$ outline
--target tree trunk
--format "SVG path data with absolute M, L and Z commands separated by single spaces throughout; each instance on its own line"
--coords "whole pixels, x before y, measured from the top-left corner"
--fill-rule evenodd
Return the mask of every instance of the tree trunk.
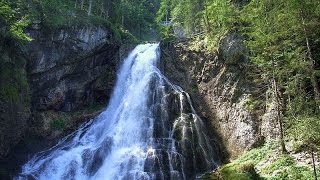
M 285 146 L 284 136 L 283 123 L 280 113 L 280 100 L 279 100 L 280 98 L 278 94 L 278 86 L 274 76 L 274 74 L 272 79 L 273 83 L 274 92 L 276 100 L 276 105 L 277 121 L 278 122 L 280 129 L 280 138 L 281 150 L 283 154 L 287 154 L 288 152 Z
M 81 0 L 81 4 L 80 9 L 83 10 L 84 6 L 84 1 L 86 0 Z
M 89 1 L 88 15 L 89 17 L 91 15 L 92 7 L 92 0 Z
M 317 180 L 317 175 L 315 163 L 314 150 L 312 147 L 311 154 L 312 158 L 313 168 L 315 180 Z
M 274 94 L 276 99 L 276 105 L 277 121 L 279 125 L 280 131 L 280 138 L 281 150 L 283 154 L 287 154 L 288 152 L 285 146 L 284 136 L 283 123 L 280 112 L 280 98 L 278 92 L 279 92 L 278 87 L 278 85 L 275 76 L 275 71 L 276 67 L 275 62 L 272 54 L 272 67 L 273 65 L 272 72 L 272 82 L 274 90 Z
M 77 6 L 78 0 L 75 0 L 75 6 L 73 7 L 77 8 Z
M 109 16 L 109 13 L 111 4 L 110 1 L 105 2 L 107 3 L 105 9 L 105 16 L 108 20 Z
M 139 37 L 141 42 L 142 38 L 142 33 L 141 26 L 142 26 L 140 21 L 139 26 Z
M 303 31 L 306 45 L 307 49 L 307 56 L 310 62 L 311 76 L 311 82 L 313 86 L 316 103 L 318 107 L 319 110 L 320 108 L 320 91 L 315 71 L 315 60 L 313 59 L 312 50 L 311 52 L 310 42 L 308 36 L 307 26 L 306 25 L 303 11 L 301 10 L 300 12 L 302 24 L 303 26 Z
M 121 23 L 124 28 L 124 9 L 122 5 L 121 6 Z M 121 0 L 121 5 L 123 2 L 123 0 Z
M 104 13 L 104 3 L 102 3 L 100 11 L 100 15 L 99 15 L 101 18 Z

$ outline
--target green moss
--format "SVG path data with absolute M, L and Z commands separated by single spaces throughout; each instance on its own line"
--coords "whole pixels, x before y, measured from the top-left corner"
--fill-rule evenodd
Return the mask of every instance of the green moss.
M 101 110 L 105 107 L 105 104 L 102 104 L 96 103 L 89 106 L 84 109 L 78 111 L 72 112 L 59 112 L 54 114 L 55 119 L 54 119 L 50 122 L 49 127 L 53 130 L 55 130 L 63 132 L 67 132 L 70 124 L 74 123 L 74 120 L 100 111 Z
M 228 180 L 235 180 L 233 179 L 242 180 L 249 180 L 254 179 L 256 173 L 255 173 L 254 169 L 247 171 L 243 171 L 243 166 L 246 166 L 246 164 L 240 164 L 234 163 L 236 164 L 230 164 L 223 167 L 220 171 L 221 175 L 222 175 L 223 179 Z
M 278 160 L 274 162 L 266 168 L 265 168 L 263 172 L 266 174 L 269 174 L 277 170 L 281 170 L 279 169 L 287 167 L 294 165 L 295 163 L 291 156 L 287 155 L 282 155 L 284 156 L 281 156 Z
M 280 155 L 275 152 L 278 152 L 279 144 L 275 142 L 266 145 L 262 147 L 254 149 L 246 153 L 242 156 L 233 162 L 225 165 L 220 168 L 214 173 L 204 175 L 201 179 L 210 180 L 253 180 L 258 179 L 282 180 L 286 179 L 291 180 L 308 180 L 314 179 L 313 171 L 310 167 L 302 166 L 298 166 L 294 159 L 289 155 Z M 258 175 L 255 170 L 255 166 L 259 166 L 263 162 L 267 163 L 269 164 L 264 164 L 262 169 L 259 170 L 261 171 Z M 276 158 L 276 160 L 272 159 Z
M 212 174 L 207 174 L 202 177 L 203 180 L 255 180 L 264 179 L 260 177 L 259 176 L 256 172 L 252 163 L 248 162 L 246 163 L 241 163 L 243 164 L 235 163 L 231 163 L 224 166 L 214 173 Z
M 19 93 L 17 87 L 11 84 L 5 84 L 1 86 L 0 91 L 0 96 L 5 99 L 9 101 L 10 102 L 14 103 L 18 102 L 19 98 Z
M 243 180 L 264 179 L 258 175 L 255 170 L 254 166 L 256 165 L 263 160 L 269 157 L 269 154 L 277 147 L 277 143 L 271 143 L 269 144 L 252 150 L 246 153 L 242 156 L 240 157 L 232 163 L 226 165 L 219 169 L 217 174 L 224 180 L 235 180 L 233 179 L 242 180 Z
M 247 109 L 251 111 L 255 109 L 256 109 L 258 103 L 256 103 L 258 102 L 254 100 L 251 94 L 245 99 L 245 103 L 244 104 Z
M 61 118 L 51 121 L 50 126 L 52 129 L 62 131 L 65 129 L 66 125 L 66 119 L 64 118 Z
M 291 156 L 289 155 L 282 155 L 278 159 L 262 170 L 262 172 L 265 176 L 269 176 L 270 178 L 269 179 L 276 180 L 289 179 L 287 180 L 306 179 L 314 179 L 314 176 L 311 168 L 310 167 L 302 166 L 298 166 Z
M 3 54 L 0 58 L 0 98 L 4 100 L 12 103 L 16 103 L 18 102 L 23 103 L 27 106 L 30 102 L 30 97 L 28 93 L 29 85 L 28 87 L 27 77 L 26 77 L 24 68 L 25 64 L 25 60 L 22 58 L 17 57 L 17 56 L 14 51 L 13 51 L 9 48 L 14 48 L 14 46 L 12 46 L 12 47 L 8 45 L 7 49 L 4 51 L 0 51 L 0 55 L 2 52 Z M 6 54 L 8 53 L 12 53 L 10 57 Z
M 255 166 L 256 165 L 263 160 L 267 158 L 268 158 L 269 154 L 278 147 L 278 144 L 275 142 L 273 142 L 261 147 L 253 149 L 242 156 L 235 161 L 238 163 L 244 163 L 248 161 L 252 162 Z
M 219 178 L 216 174 L 212 174 L 208 173 L 204 175 L 201 177 L 201 180 L 219 180 Z

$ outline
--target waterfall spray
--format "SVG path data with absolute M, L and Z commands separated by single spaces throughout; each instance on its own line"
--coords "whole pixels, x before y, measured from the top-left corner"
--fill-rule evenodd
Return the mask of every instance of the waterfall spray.
M 108 106 L 99 116 L 89 122 L 82 125 L 78 130 L 64 138 L 56 146 L 37 154 L 24 165 L 21 172 L 15 179 L 68 179 L 85 180 L 89 179 L 104 180 L 126 179 L 130 180 L 151 179 L 194 179 L 197 174 L 214 169 L 219 161 L 213 141 L 206 132 L 206 127 L 201 119 L 196 113 L 192 105 L 189 95 L 178 86 L 171 83 L 161 72 L 157 66 L 160 55 L 159 44 L 144 44 L 136 47 L 124 61 L 119 73 L 116 85 Z

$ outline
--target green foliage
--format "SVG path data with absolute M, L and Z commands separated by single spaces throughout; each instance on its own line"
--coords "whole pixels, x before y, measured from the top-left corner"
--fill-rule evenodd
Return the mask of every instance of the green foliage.
M 314 150 L 312 151 L 320 150 L 320 120 L 319 116 L 300 116 L 293 119 L 286 119 L 287 125 L 287 134 L 291 137 L 300 142 L 300 147 L 304 146 L 304 150 Z
M 75 11 L 75 9 L 73 9 L 73 5 L 70 0 L 65 1 L 63 0 L 46 0 L 42 1 L 36 1 L 35 0 L 34 5 L 36 18 L 43 20 L 43 24 L 48 27 L 51 28 L 55 29 L 63 27 L 67 27 L 73 24 L 81 24 L 85 22 L 88 18 L 85 16 L 83 12 L 79 11 Z
M 28 35 L 24 33 L 24 28 L 28 26 L 29 22 L 26 14 L 21 15 L 22 10 L 12 4 L 16 2 L 10 1 L 1 0 L 0 3 L 0 78 L 0 99 L 12 103 L 17 103 L 28 104 L 30 100 L 28 93 L 28 84 L 26 78 L 24 69 L 25 65 L 25 61 L 19 54 L 20 45 L 24 43 L 28 42 L 32 40 Z
M 3 51 L 0 50 L 0 99 L 5 100 L 12 103 L 16 103 L 18 102 L 22 103 L 26 105 L 30 103 L 30 98 L 28 92 L 28 85 L 24 69 L 25 64 L 25 60 L 23 58 L 19 57 L 15 54 L 14 53 L 16 52 L 14 48 L 15 46 L 11 47 L 9 43 Z
M 266 82 L 273 80 L 277 83 L 279 97 L 283 98 L 285 106 L 285 110 L 284 114 L 285 120 L 285 127 L 288 137 L 296 138 L 302 141 L 308 142 L 313 141 L 319 141 L 318 127 L 319 108 L 319 95 L 316 90 L 320 86 L 315 82 L 319 81 L 319 77 L 315 76 L 319 63 L 319 51 L 317 50 L 320 46 L 319 41 L 319 33 L 316 29 L 320 28 L 319 20 L 320 16 L 316 12 L 316 8 L 319 7 L 320 2 L 315 0 L 302 1 L 300 0 L 253 0 L 240 11 L 241 24 L 240 29 L 246 38 L 246 43 L 250 51 L 250 58 L 252 63 L 261 70 L 261 76 L 264 77 Z M 298 136 L 300 132 L 302 136 Z
M 172 27 L 168 26 L 162 26 L 164 27 L 160 27 L 160 29 L 162 41 L 167 42 L 174 41 L 176 39 L 174 35 L 173 36 L 173 31 Z
M 32 41 L 32 38 L 26 34 L 24 32 L 24 28 L 28 26 L 29 25 L 29 21 L 24 17 L 22 19 L 16 22 L 10 26 L 10 30 L 9 31 L 12 37 L 13 38 L 17 40 L 23 41 L 24 42 L 28 42 Z
M 204 177 L 204 179 L 219 180 L 217 179 L 230 180 L 238 179 L 243 180 L 264 179 L 258 175 L 255 170 L 255 166 L 262 161 L 266 160 L 274 150 L 278 147 L 278 143 L 270 143 L 262 147 L 251 150 L 243 155 L 233 162 L 222 167 L 218 169 L 218 171 L 213 174 L 208 175 Z
M 314 176 L 312 171 L 311 168 L 303 166 L 297 166 L 296 162 L 293 160 L 291 156 L 287 155 L 282 155 L 282 156 L 265 168 L 262 173 L 269 177 L 271 177 L 267 179 L 275 180 L 279 180 L 286 179 L 290 180 L 303 179 L 314 179 Z M 270 175 L 275 174 L 275 177 Z
M 294 161 L 291 156 L 287 155 L 283 155 L 283 156 L 278 159 L 278 160 L 274 162 L 266 168 L 264 169 L 264 173 L 266 174 L 270 174 L 275 171 L 277 170 L 281 170 L 281 168 L 289 167 L 290 166 L 294 165 L 295 162 Z
M 202 177 L 201 179 L 204 180 L 221 180 L 219 179 L 228 180 L 257 180 L 261 179 L 262 180 L 263 178 L 259 176 L 255 170 L 254 165 L 253 163 L 249 162 L 240 163 L 234 162 L 236 163 L 231 163 L 224 166 L 220 168 L 215 172 L 211 174 L 207 174 Z
M 84 0 L 40 0 L 34 0 L 26 1 L 14 0 L 9 3 L 7 1 L 1 0 L 0 5 L 0 19 L 10 25 L 9 31 L 12 37 L 13 38 L 26 42 L 31 40 L 31 38 L 22 32 L 30 23 L 36 22 L 40 22 L 42 27 L 50 29 L 68 28 L 74 26 L 81 26 L 92 25 L 105 26 L 114 30 L 115 38 L 124 38 L 124 41 L 128 42 L 128 40 L 133 41 L 138 38 L 142 41 L 146 34 L 147 36 L 150 29 L 155 28 L 154 14 L 155 14 L 159 5 L 157 0 L 150 1 L 144 0 L 145 1 L 132 0 L 124 1 L 102 0 L 94 0 L 90 1 Z M 123 39 L 116 39 L 120 41 Z M 132 33 L 135 37 L 133 38 Z
M 255 176 L 257 176 L 253 166 L 251 165 L 253 164 L 230 164 L 221 168 L 221 170 L 219 170 L 223 180 L 233 180 L 235 179 L 240 180 L 249 180 L 258 179 L 260 178 Z M 247 169 L 248 168 L 250 169 Z
M 241 164 L 249 161 L 255 165 L 269 157 L 270 153 L 278 147 L 278 144 L 275 142 L 271 142 L 261 147 L 250 150 L 249 152 L 243 155 L 236 160 L 236 162 Z
M 265 145 L 265 146 L 251 150 L 240 157 L 233 162 L 223 166 L 215 172 L 210 174 L 206 174 L 202 179 L 213 180 L 217 180 L 221 179 L 226 180 L 243 179 L 245 180 L 260 179 L 281 180 L 286 179 L 290 180 L 305 179 L 314 179 L 313 173 L 311 167 L 301 166 L 297 165 L 296 163 L 290 155 L 279 155 L 277 149 L 281 147 L 277 142 L 273 142 Z M 255 170 L 258 165 L 260 170 L 259 175 Z
M 217 46 L 219 42 L 220 38 L 224 36 L 226 32 L 233 30 L 236 24 L 236 19 L 238 12 L 234 5 L 228 0 L 194 0 L 196 1 L 188 0 L 179 1 L 169 0 L 162 0 L 161 3 L 160 8 L 157 14 L 157 20 L 160 24 L 161 21 L 170 21 L 172 29 L 177 29 L 182 28 L 186 37 L 191 37 L 195 34 L 203 34 L 205 39 L 206 45 L 211 49 Z M 167 38 L 169 36 L 173 36 L 168 34 L 167 28 L 163 28 L 160 32 L 163 34 L 163 38 Z M 169 31 L 169 33 L 173 34 L 173 31 Z
M 257 105 L 257 103 L 253 98 L 251 95 L 247 97 L 245 101 L 245 106 L 248 110 L 252 110 L 251 111 L 255 109 Z
M 18 89 L 17 87 L 11 84 L 9 84 L 1 86 L 0 91 L 0 97 L 2 97 L 9 101 L 14 103 L 18 102 L 19 98 L 19 94 Z
M 24 28 L 28 26 L 29 22 L 26 16 L 21 16 L 21 15 L 18 8 L 14 9 L 11 6 L 7 1 L 1 0 L 0 3 L 0 23 L 4 23 L 0 26 L 1 30 L 0 33 L 0 37 L 5 38 L 11 38 L 17 41 L 22 43 L 31 41 L 32 40 L 28 35 L 23 32 Z
M 50 128 L 54 129 L 55 130 L 63 131 L 65 129 L 66 125 L 66 119 L 61 117 L 61 118 L 54 120 L 50 122 Z

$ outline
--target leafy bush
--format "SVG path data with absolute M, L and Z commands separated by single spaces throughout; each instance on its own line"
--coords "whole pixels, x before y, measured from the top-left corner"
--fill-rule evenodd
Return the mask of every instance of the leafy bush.
M 20 12 L 12 8 L 10 4 L 6 1 L 0 1 L 0 23 L 2 23 L 0 27 L 5 29 L 0 31 L 0 37 L 3 38 L 11 38 L 18 41 L 19 42 L 28 42 L 32 40 L 31 37 L 24 33 L 23 29 L 29 25 L 29 21 L 26 16 L 22 16 L 19 14 Z

